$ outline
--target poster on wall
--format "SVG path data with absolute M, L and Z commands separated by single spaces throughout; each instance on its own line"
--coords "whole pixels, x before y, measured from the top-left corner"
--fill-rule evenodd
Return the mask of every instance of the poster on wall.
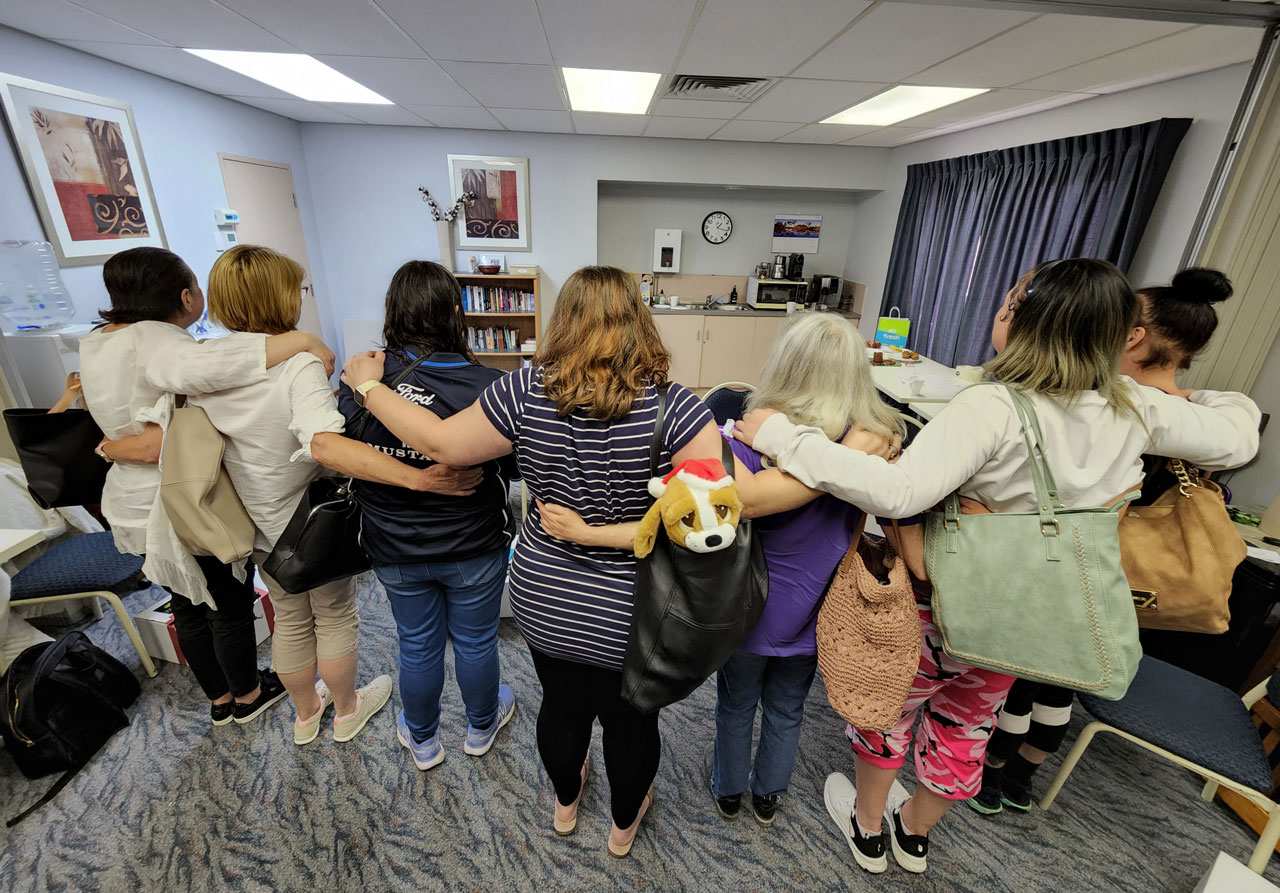
M 453 196 L 455 200 L 464 193 L 470 192 L 476 195 L 475 199 L 458 216 L 458 248 L 501 249 L 519 251 L 530 250 L 528 159 L 524 158 L 449 154 L 448 159 Z
M 775 215 L 771 252 L 777 254 L 787 254 L 791 253 L 812 254 L 818 252 L 822 216 L 793 214 L 794 215 Z
M 48 241 L 53 244 L 61 266 L 99 264 L 120 251 L 139 246 L 167 247 L 130 106 L 113 100 L 0 73 L 0 100 Z

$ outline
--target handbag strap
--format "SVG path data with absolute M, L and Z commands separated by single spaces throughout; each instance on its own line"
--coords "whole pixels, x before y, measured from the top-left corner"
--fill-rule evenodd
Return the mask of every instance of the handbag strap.
M 837 575 L 843 575 L 849 572 L 856 554 L 867 523 L 868 513 L 863 511 L 855 528 L 850 545 L 837 571 Z
M 659 460 L 663 443 L 662 439 L 668 393 L 671 383 L 668 381 L 656 386 L 657 400 L 657 410 L 654 428 L 650 446 L 650 477 L 657 477 Z

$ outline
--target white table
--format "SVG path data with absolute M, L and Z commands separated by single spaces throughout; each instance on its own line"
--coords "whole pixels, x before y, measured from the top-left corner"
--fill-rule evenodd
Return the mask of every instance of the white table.
M 948 404 L 939 402 L 913 402 L 907 404 L 907 409 L 915 414 L 925 421 L 929 421 L 933 419 L 943 407 Z
M 42 530 L 20 529 L 0 529 L 0 563 L 5 562 L 34 546 L 44 541 L 44 534 Z
M 895 366 L 872 366 L 872 378 L 877 388 L 888 397 L 900 403 L 930 403 L 945 404 L 969 384 L 958 377 L 953 369 L 921 356 L 920 362 Z M 907 382 L 916 377 L 925 381 L 921 394 L 913 394 Z M 901 361 L 901 354 L 891 349 L 881 349 L 885 359 Z M 877 350 L 868 348 L 868 357 Z

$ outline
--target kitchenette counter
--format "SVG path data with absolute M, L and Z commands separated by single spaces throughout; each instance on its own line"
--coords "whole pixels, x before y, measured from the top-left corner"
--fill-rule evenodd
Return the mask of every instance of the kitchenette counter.
M 661 315 L 685 316 L 700 315 L 716 315 L 746 317 L 752 316 L 782 319 L 786 317 L 786 312 L 782 310 L 758 310 L 745 305 L 723 305 L 714 309 L 706 309 L 700 304 L 686 306 L 682 304 L 678 310 L 665 307 L 650 307 L 651 313 L 656 316 Z M 832 313 L 846 319 L 857 321 L 861 318 L 859 314 L 843 311 L 821 311 Z

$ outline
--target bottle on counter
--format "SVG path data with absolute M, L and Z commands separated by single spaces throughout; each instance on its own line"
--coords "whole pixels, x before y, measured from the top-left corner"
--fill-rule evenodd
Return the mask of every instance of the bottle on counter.
M 664 289 L 660 289 L 658 296 L 656 300 L 656 306 L 666 306 L 667 302 Z
M 732 288 L 729 299 L 729 305 L 738 305 L 738 294 L 737 290 L 736 285 Z

